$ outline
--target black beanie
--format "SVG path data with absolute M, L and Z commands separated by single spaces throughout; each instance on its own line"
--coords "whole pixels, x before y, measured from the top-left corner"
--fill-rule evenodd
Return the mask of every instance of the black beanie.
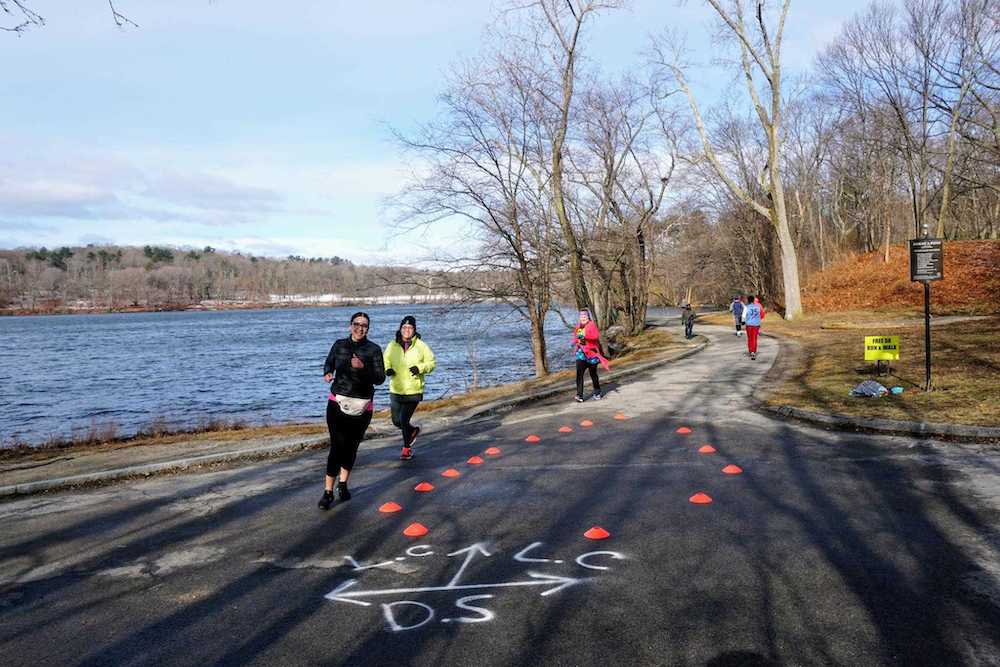
M 400 327 L 407 324 L 411 325 L 416 329 L 416 321 L 413 315 L 407 315 L 401 320 Z

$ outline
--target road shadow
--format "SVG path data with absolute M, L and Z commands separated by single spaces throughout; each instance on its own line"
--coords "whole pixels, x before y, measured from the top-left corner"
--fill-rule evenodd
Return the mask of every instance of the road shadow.
M 659 411 L 616 422 L 607 403 L 588 404 L 595 427 L 579 427 L 580 413 L 552 414 L 566 397 L 535 404 L 536 420 L 509 426 L 501 414 L 484 417 L 424 438 L 411 466 L 377 457 L 395 457 L 394 449 L 361 453 L 354 499 L 321 516 L 316 509 L 325 458 L 313 453 L 288 461 L 285 483 L 198 517 L 163 511 L 163 503 L 213 492 L 222 482 L 214 477 L 172 498 L 157 498 L 110 510 L 0 546 L 0 560 L 25 559 L 34 567 L 43 566 L 46 545 L 105 536 L 108 545 L 76 563 L 73 571 L 15 587 L 26 597 L 16 606 L 40 611 L 60 600 L 53 624 L 11 624 L 0 632 L 2 643 L 50 643 L 54 629 L 82 625 L 96 611 L 125 604 L 165 583 L 153 575 L 132 586 L 116 584 L 95 599 L 76 599 L 82 579 L 102 569 L 132 564 L 156 553 L 214 540 L 216 535 L 270 530 L 279 548 L 268 557 L 297 562 L 328 558 L 331 551 L 374 562 L 415 543 L 400 536 L 405 525 L 434 511 L 434 541 L 457 548 L 480 542 L 526 546 L 535 534 L 550 554 L 610 548 L 628 557 L 607 574 L 551 597 L 530 596 L 504 603 L 509 615 L 489 653 L 477 655 L 482 664 L 654 664 L 759 665 L 802 664 L 966 664 L 976 656 L 1000 656 L 1000 613 L 995 601 L 970 585 L 970 578 L 991 583 L 975 544 L 996 560 L 998 516 L 966 489 L 967 480 L 927 445 L 849 433 L 830 433 L 749 414 L 749 403 L 714 407 L 719 386 L 747 386 L 743 358 L 713 367 L 711 381 L 692 380 L 686 391 Z M 279 661 L 291 642 L 302 662 L 370 665 L 404 662 L 452 664 L 479 630 L 477 625 L 441 624 L 409 632 L 388 632 L 375 607 L 359 618 L 354 607 L 323 598 L 335 584 L 356 576 L 350 568 L 290 570 L 241 552 L 231 577 L 196 600 L 131 619 L 129 630 L 96 642 L 76 659 L 82 665 L 175 662 L 186 645 L 210 665 Z M 508 572 L 496 559 L 485 558 L 468 568 L 470 581 L 497 581 Z M 232 636 L 218 629 L 217 623 L 234 609 L 258 615 Z M 371 521 L 377 502 L 404 494 L 408 511 Z M 492 443 L 504 449 L 503 456 L 478 469 L 463 463 Z M 456 564 L 446 559 L 423 572 L 428 581 L 448 581 Z M 604 525 L 614 534 L 607 542 L 589 543 L 581 534 L 592 525 Z M 227 474 L 224 485 L 250 483 L 261 465 Z M 426 497 L 409 491 L 417 479 L 430 479 L 439 489 Z M 461 484 L 441 480 L 440 471 L 451 465 L 462 470 Z M 696 491 L 708 492 L 715 502 L 698 507 L 687 500 Z M 742 467 L 743 475 L 725 476 L 719 470 L 728 462 Z M 596 637 L 608 642 L 590 655 L 583 648 Z M 308 456 L 317 462 L 314 472 L 295 467 Z M 527 432 L 541 433 L 542 443 L 525 444 Z M 714 454 L 698 454 L 701 444 L 712 444 Z M 732 411 L 747 410 L 746 420 L 732 419 Z M 562 437 L 557 430 L 566 423 L 575 430 Z M 627 380 L 640 384 L 652 371 Z

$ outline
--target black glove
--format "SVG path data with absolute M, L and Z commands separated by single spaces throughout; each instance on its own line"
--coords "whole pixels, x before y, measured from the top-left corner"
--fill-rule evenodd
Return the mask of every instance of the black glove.
M 389 368 L 385 370 L 385 374 L 388 378 L 389 377 L 393 376 L 395 373 L 394 369 L 390 368 Z
M 414 365 L 409 368 L 410 373 L 414 376 L 418 376 L 419 374 L 419 369 L 418 367 Z

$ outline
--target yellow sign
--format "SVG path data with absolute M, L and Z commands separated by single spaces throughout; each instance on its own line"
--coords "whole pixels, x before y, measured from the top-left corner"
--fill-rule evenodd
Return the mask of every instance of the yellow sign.
M 899 336 L 865 336 L 865 361 L 890 361 L 899 359 Z

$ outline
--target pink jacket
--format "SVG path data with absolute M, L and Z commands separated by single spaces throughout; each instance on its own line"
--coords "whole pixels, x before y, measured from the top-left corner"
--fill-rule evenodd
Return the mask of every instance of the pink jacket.
M 589 360 L 596 357 L 605 369 L 609 369 L 609 361 L 601 355 L 600 344 L 599 346 L 600 333 L 595 323 L 591 320 L 582 328 L 583 334 L 583 340 L 580 339 L 579 334 L 581 327 L 577 326 L 574 330 L 574 335 L 573 342 L 576 349 L 582 351 L 585 358 Z

